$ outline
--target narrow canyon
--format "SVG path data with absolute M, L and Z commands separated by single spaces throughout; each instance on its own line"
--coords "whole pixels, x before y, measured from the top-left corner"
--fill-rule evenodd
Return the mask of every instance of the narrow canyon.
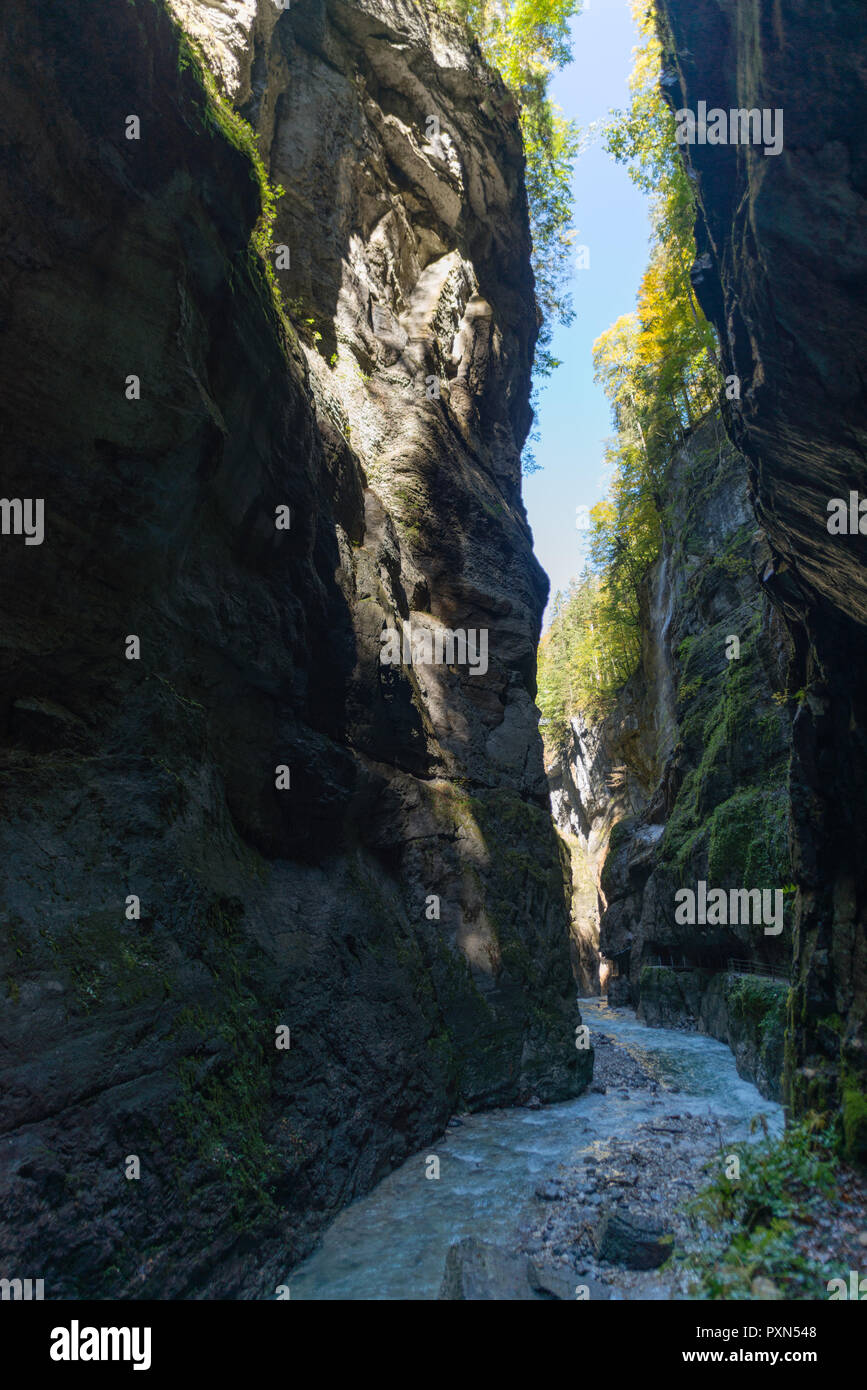
M 721 1141 L 749 1143 L 751 1116 L 779 1143 L 787 1125 L 821 1130 L 857 1206 L 867 1154 L 867 536 L 830 533 L 828 502 L 867 491 L 866 15 L 855 5 L 763 0 L 654 0 L 665 108 L 785 109 L 782 150 L 694 143 L 677 152 L 694 200 L 692 294 L 712 337 L 720 389 L 659 465 L 657 551 L 636 585 L 636 661 L 604 708 L 568 708 L 558 733 L 537 709 L 548 588 L 522 500 L 522 458 L 533 422 L 534 363 L 545 343 L 529 155 L 519 102 L 455 3 L 418 0 L 68 0 L 61 5 L 5 0 L 2 73 L 0 412 L 3 446 L 0 893 L 0 1276 L 39 1271 L 51 1299 L 268 1299 L 287 1283 L 296 1297 L 539 1298 L 610 1297 L 617 1261 L 630 1271 L 615 1297 L 687 1298 L 689 1283 L 661 1263 L 689 1234 L 676 1203 L 699 1192 Z M 12 498 L 44 501 L 43 536 L 27 544 Z M 857 1259 L 856 1232 L 838 1205 L 829 1209 L 840 1259 Z M 405 1253 L 365 1242 L 411 1213 Z M 778 1275 L 760 1268 L 745 1296 L 764 1297 Z M 442 1162 L 442 1188 L 424 1178 L 428 1154 Z

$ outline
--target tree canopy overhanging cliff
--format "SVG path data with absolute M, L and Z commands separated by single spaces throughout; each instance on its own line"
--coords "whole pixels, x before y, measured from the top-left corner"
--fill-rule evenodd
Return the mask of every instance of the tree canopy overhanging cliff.
M 590 511 L 589 564 L 566 593 L 554 597 L 551 623 L 539 652 L 539 699 L 547 747 L 552 750 L 563 736 L 570 716 L 581 710 L 597 717 L 611 708 L 617 693 L 636 668 L 640 654 L 640 592 L 651 564 L 657 558 L 665 506 L 665 477 L 671 458 L 688 433 L 717 406 L 721 382 L 715 336 L 695 298 L 689 275 L 695 256 L 695 199 L 674 138 L 675 121 L 660 92 L 661 45 L 643 0 L 633 0 L 633 16 L 643 43 L 636 49 L 629 110 L 612 114 L 604 130 L 605 145 L 643 191 L 651 195 L 651 260 L 640 285 L 636 310 L 618 319 L 594 344 L 595 375 L 609 399 L 615 433 L 604 453 L 611 479 L 608 496 Z
M 571 186 L 572 163 L 582 147 L 581 135 L 575 122 L 566 119 L 547 93 L 551 76 L 571 60 L 569 20 L 581 12 L 581 0 L 436 0 L 443 9 L 465 20 L 492 66 L 499 72 L 519 104 L 522 135 L 527 160 L 526 181 L 533 246 L 533 261 L 537 299 L 542 316 L 534 369 L 537 378 L 544 378 L 560 364 L 550 351 L 554 323 L 570 324 L 574 316 L 569 288 L 573 214 Z

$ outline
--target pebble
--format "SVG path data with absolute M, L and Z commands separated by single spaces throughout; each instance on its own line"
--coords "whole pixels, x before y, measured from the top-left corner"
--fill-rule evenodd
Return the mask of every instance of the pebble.
M 520 1242 L 520 1249 L 558 1258 L 572 1273 L 607 1284 L 618 1298 L 642 1298 L 645 1290 L 655 1298 L 684 1296 L 686 1276 L 681 1272 L 633 1271 L 597 1260 L 595 1236 L 604 1212 L 625 1205 L 639 1221 L 643 1215 L 674 1230 L 676 1237 L 686 1234 L 686 1217 L 673 1217 L 677 1203 L 707 1182 L 702 1164 L 718 1149 L 717 1123 L 700 1116 L 685 1116 L 667 1111 L 654 1118 L 654 1130 L 646 1121 L 626 1140 L 595 1141 L 595 1153 L 586 1154 L 572 1165 L 560 1165 L 557 1180 L 540 1181 L 535 1193 L 545 1204 Z M 596 1094 L 616 1093 L 621 1099 L 635 1098 L 660 1107 L 670 1104 L 669 1095 L 681 1092 L 679 1087 L 663 1089 L 632 1055 L 610 1038 L 592 1037 L 596 1055 L 595 1079 L 589 1090 Z M 659 1126 L 674 1128 L 672 1136 L 657 1133 Z

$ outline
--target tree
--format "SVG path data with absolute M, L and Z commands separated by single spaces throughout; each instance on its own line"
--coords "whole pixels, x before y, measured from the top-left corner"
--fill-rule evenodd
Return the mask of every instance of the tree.
M 639 289 L 636 311 L 620 318 L 593 344 L 594 375 L 609 399 L 615 433 L 604 454 L 612 476 L 608 496 L 591 511 L 590 562 L 585 574 L 555 601 L 554 617 L 539 654 L 539 699 L 545 720 L 543 730 L 550 748 L 563 736 L 570 716 L 580 710 L 595 718 L 605 713 L 639 663 L 641 650 L 641 593 L 648 571 L 659 553 L 666 475 L 671 456 L 687 434 L 718 402 L 720 383 L 715 337 L 694 297 L 689 273 L 695 254 L 693 231 L 695 209 L 691 187 L 677 149 L 674 118 L 658 90 L 662 49 L 644 0 L 634 0 L 633 11 L 643 42 L 636 52 L 629 111 L 613 113 L 603 135 L 612 157 L 626 164 L 637 185 L 651 195 L 651 257 Z
M 662 52 L 652 10 L 644 0 L 633 0 L 633 17 L 643 42 L 637 50 L 630 85 L 631 103 L 627 112 L 614 112 L 604 129 L 605 144 L 612 157 L 628 166 L 631 179 L 645 192 L 652 195 L 651 220 L 653 229 L 651 259 L 639 293 L 638 316 L 643 333 L 639 351 L 645 362 L 657 370 L 657 405 L 665 399 L 687 429 L 715 404 L 719 387 L 719 359 L 714 331 L 701 312 L 692 288 L 690 271 L 695 255 L 693 231 L 696 211 L 693 191 L 675 139 L 675 116 L 663 99 L 659 88 Z
M 461 17 L 478 40 L 488 61 L 497 69 L 518 103 L 526 161 L 526 182 L 532 241 L 536 296 L 542 316 L 534 366 L 535 380 L 545 378 L 560 364 L 549 351 L 554 323 L 569 324 L 575 316 L 568 286 L 571 279 L 570 248 L 574 233 L 571 185 L 572 165 L 583 144 L 577 125 L 566 119 L 547 94 L 551 76 L 571 60 L 569 20 L 581 11 L 581 0 L 439 0 L 441 7 Z

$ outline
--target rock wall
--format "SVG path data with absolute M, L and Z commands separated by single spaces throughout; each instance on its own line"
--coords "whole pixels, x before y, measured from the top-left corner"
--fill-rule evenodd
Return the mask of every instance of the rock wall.
M 867 332 L 863 308 L 867 291 L 867 154 L 862 136 L 867 110 L 862 58 L 867 42 L 867 11 L 857 2 L 819 6 L 795 0 L 656 0 L 667 51 L 665 85 L 674 108 L 753 108 L 783 113 L 783 150 L 769 157 L 760 145 L 691 145 L 684 149 L 698 199 L 696 290 L 720 335 L 726 373 L 739 376 L 742 394 L 728 428 L 750 461 L 751 487 L 766 540 L 761 580 L 791 632 L 793 652 L 788 684 L 794 717 L 792 785 L 794 877 L 798 887 L 795 929 L 795 984 L 789 1022 L 788 1080 L 794 1109 L 842 1110 L 847 1149 L 851 1156 L 867 1158 L 867 931 L 867 823 L 862 812 L 867 793 L 867 544 L 864 532 L 828 534 L 829 502 L 867 493 L 867 416 L 864 372 Z
M 581 994 L 596 995 L 611 989 L 613 999 L 619 989 L 611 977 L 611 962 L 600 952 L 600 912 L 605 905 L 600 893 L 600 878 L 613 828 L 621 818 L 638 815 L 647 805 L 657 774 L 653 713 L 645 697 L 652 686 L 643 673 L 625 689 L 612 716 L 596 724 L 579 715 L 571 720 L 567 741 L 548 765 L 548 776 L 552 813 L 557 830 L 569 853 L 571 864 L 571 936 L 573 969 Z
M 697 1026 L 732 1043 L 741 1073 L 751 1079 L 773 1071 L 774 1053 L 759 1069 L 757 1048 L 739 1046 L 742 1031 L 725 1007 L 729 994 L 717 985 L 733 959 L 784 971 L 792 957 L 791 894 L 787 891 L 784 931 L 770 936 L 755 921 L 719 924 L 678 921 L 676 892 L 705 883 L 711 888 L 788 890 L 788 726 L 783 692 L 788 648 L 783 624 L 761 589 L 754 567 L 763 556 L 748 498 L 746 463 L 726 438 L 720 420 L 712 416 L 693 432 L 671 463 L 666 482 L 667 509 L 661 555 L 649 575 L 643 600 L 643 648 L 640 669 L 625 687 L 613 712 L 593 730 L 573 725 L 573 738 L 562 757 L 553 794 L 557 816 L 592 836 L 599 889 L 599 949 L 614 967 L 607 989 L 610 1002 L 634 1005 L 648 1024 Z M 761 1080 L 766 1094 L 779 1094 L 780 1074 Z M 704 1007 L 703 998 L 713 987 L 715 1005 Z
M 698 967 L 675 968 L 648 963 L 642 967 L 639 980 L 640 1016 L 650 1026 L 697 1029 L 727 1044 L 733 1052 L 739 1075 L 754 1083 L 763 1096 L 778 1102 L 783 1099 L 784 1039 L 788 984 L 786 979 Z
M 661 830 L 657 824 L 639 827 L 639 820 L 652 799 L 671 751 L 676 726 L 670 658 L 670 625 L 673 590 L 668 581 L 668 556 L 664 553 L 659 564 L 654 566 L 642 596 L 642 657 L 640 671 L 623 687 L 614 710 L 602 721 L 592 722 L 580 713 L 571 719 L 565 743 L 548 762 L 547 771 L 552 817 L 571 858 L 571 934 L 573 969 L 581 992 L 590 995 L 607 993 L 611 1002 L 630 1003 L 628 979 L 619 975 L 620 966 L 627 970 L 628 947 L 619 963 L 600 947 L 600 917 L 607 905 L 601 878 L 613 831 L 619 822 L 627 819 L 651 850 Z
M 71 0 L 61 8 L 8 0 L 2 101 L 8 157 L 2 162 L 2 356 L 5 487 L 9 497 L 45 499 L 44 542 L 3 534 L 2 677 L 2 1000 L 4 1272 L 40 1272 L 49 1297 L 269 1297 L 333 1213 L 440 1132 L 453 1109 L 566 1098 L 587 1084 L 593 1056 L 578 1053 L 559 848 L 550 823 L 533 699 L 535 650 L 547 585 L 533 554 L 519 488 L 536 320 L 519 128 L 507 93 L 457 26 L 408 0 L 300 0 L 281 15 L 269 1 L 211 4 Z M 261 194 L 248 136 L 182 36 L 177 16 L 198 40 L 224 91 L 255 122 L 267 174 L 284 188 L 268 253 L 284 311 L 259 259 Z M 383 631 L 488 633 L 487 663 L 383 662 Z

